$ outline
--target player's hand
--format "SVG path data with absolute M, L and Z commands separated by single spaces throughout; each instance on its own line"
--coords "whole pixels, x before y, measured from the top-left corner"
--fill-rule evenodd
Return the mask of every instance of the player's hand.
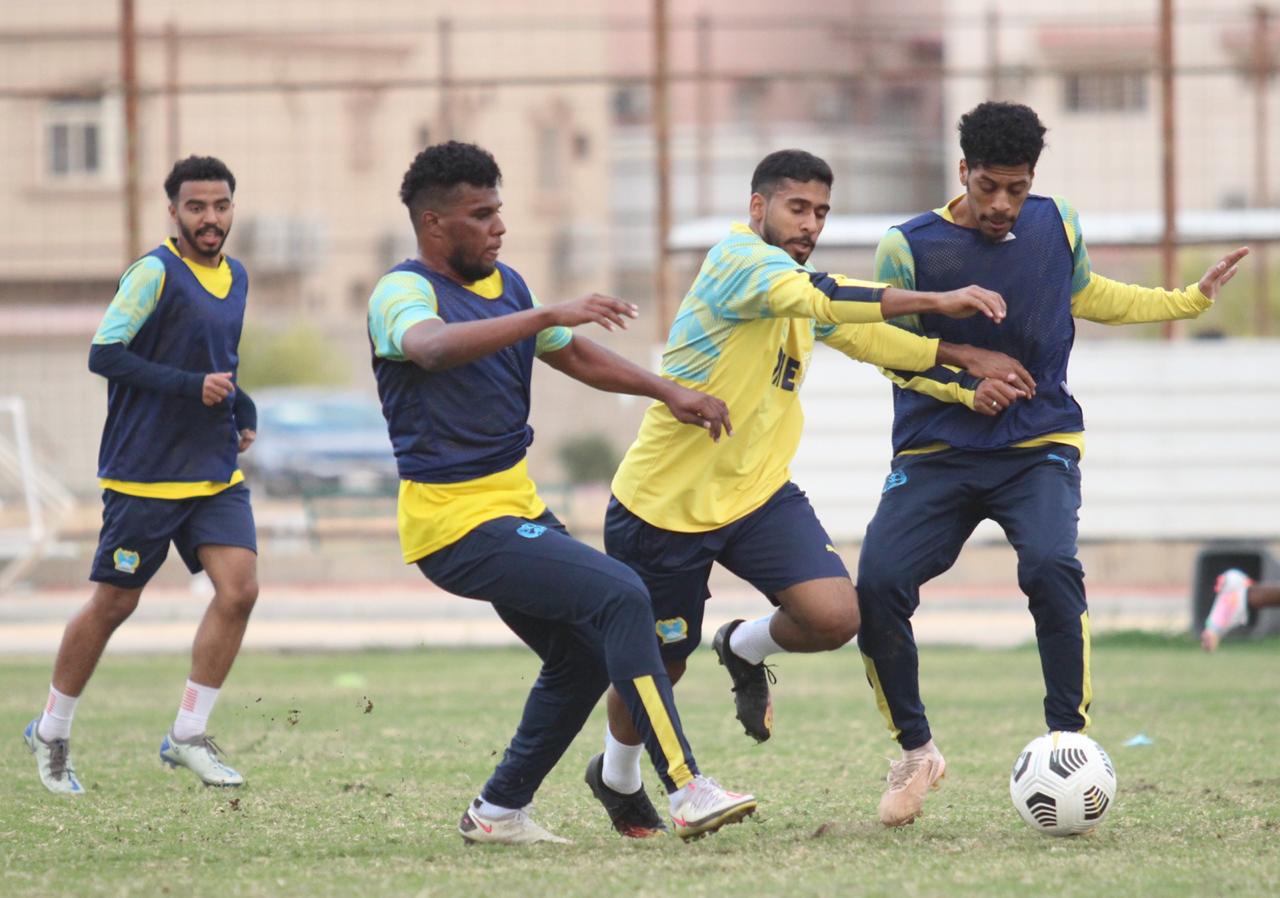
M 1216 300 L 1221 288 L 1233 278 L 1238 270 L 1238 264 L 1251 250 L 1247 247 L 1240 247 L 1227 255 L 1209 268 L 1198 283 L 1199 289 L 1207 299 Z
M 596 323 L 608 330 L 627 329 L 627 319 L 635 319 L 640 315 L 637 305 L 595 292 L 576 299 L 547 306 L 553 325 L 570 327 L 590 323 Z
M 252 445 L 256 438 L 256 430 L 246 428 L 239 431 L 238 452 L 243 453 Z
M 980 414 L 988 416 L 996 416 L 1020 398 L 1025 398 L 1025 394 L 1011 385 L 998 380 L 988 378 L 981 381 L 975 391 L 974 406 L 974 411 Z
M 966 318 L 976 314 L 984 314 L 997 324 L 1003 321 L 1006 314 L 1006 304 L 1000 294 L 975 285 L 971 285 L 961 289 L 938 294 L 934 311 L 951 318 Z
M 1017 398 L 1030 398 L 1035 395 L 1036 383 L 1034 379 L 1020 362 L 1004 353 L 972 347 L 966 347 L 963 367 L 971 376 L 999 381 L 1011 387 L 1020 394 Z
M 205 376 L 202 391 L 202 401 L 204 405 L 209 406 L 217 405 L 229 396 L 235 390 L 231 372 L 223 372 L 221 373 L 212 373 Z
M 723 401 L 715 397 L 695 390 L 672 384 L 674 391 L 672 395 L 663 400 L 676 419 L 682 423 L 697 425 L 707 429 L 713 442 L 719 442 L 722 433 L 732 437 L 733 432 L 729 416 L 729 409 Z

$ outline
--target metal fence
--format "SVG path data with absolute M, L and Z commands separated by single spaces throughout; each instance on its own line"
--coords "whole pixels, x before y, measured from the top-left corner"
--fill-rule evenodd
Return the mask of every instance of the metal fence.
M 743 215 L 754 161 L 778 146 L 801 145 L 827 157 L 836 171 L 835 213 L 910 213 L 941 204 L 957 190 L 954 120 L 986 96 L 1029 102 L 1050 126 L 1050 145 L 1036 173 L 1039 190 L 1067 194 L 1083 209 L 1109 213 L 1271 207 L 1276 203 L 1280 14 L 1246 2 L 1061 4 L 910 0 L 895 4 L 795 0 L 781 18 L 775 4 L 756 2 L 614 4 L 592 0 L 529 5 L 503 0 L 470 11 L 442 2 L 220 3 L 218 19 L 193 20 L 181 4 L 160 0 L 8 4 L 0 33 L 0 196 L 0 371 L 9 392 L 27 397 L 33 441 L 43 461 L 81 493 L 91 489 L 102 389 L 83 369 L 87 341 L 125 263 L 169 233 L 161 182 L 174 159 L 193 152 L 220 155 L 238 175 L 237 218 L 228 249 L 247 263 L 253 280 L 250 335 L 265 354 L 293 345 L 301 378 L 318 354 L 339 362 L 337 378 L 368 388 L 362 316 L 369 290 L 385 267 L 412 251 L 412 236 L 396 192 L 406 164 L 424 144 L 453 137 L 489 146 L 503 167 L 508 233 L 504 255 L 547 301 L 604 288 L 641 302 L 648 324 L 621 348 L 642 360 L 665 329 L 694 261 L 667 253 L 669 229 L 694 217 Z M 1099 252 L 1108 274 L 1149 281 L 1193 281 L 1217 247 L 1181 247 L 1171 228 L 1162 245 Z M 1238 294 L 1199 326 L 1241 335 L 1274 333 L 1279 295 L 1264 251 L 1236 283 Z M 543 404 L 534 470 L 554 471 L 554 440 L 617 414 L 612 399 Z M 866 254 L 822 259 L 824 265 L 868 266 Z

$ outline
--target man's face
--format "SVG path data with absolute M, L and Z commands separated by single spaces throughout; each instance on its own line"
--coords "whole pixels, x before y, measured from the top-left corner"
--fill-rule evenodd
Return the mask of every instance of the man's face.
M 186 250 L 201 259 L 212 262 L 218 259 L 232 224 L 234 208 L 230 186 L 225 180 L 210 181 L 186 181 L 181 184 L 176 198 L 169 208 L 171 217 L 176 224 Z
M 451 196 L 442 210 L 427 212 L 427 216 L 433 216 L 437 236 L 442 239 L 445 257 L 452 270 L 467 284 L 489 277 L 494 271 L 506 228 L 499 213 L 502 203 L 497 187 L 478 187 L 464 183 L 454 188 Z
M 798 182 L 790 179 L 782 179 L 768 196 L 756 192 L 751 198 L 750 216 L 764 242 L 783 248 L 797 263 L 805 263 L 813 251 L 830 209 L 830 187 L 819 181 Z
M 963 159 L 960 164 L 961 183 L 965 187 L 968 204 L 976 225 L 983 237 L 992 242 L 1002 241 L 1012 228 L 1030 191 L 1034 173 L 1028 163 L 1016 166 L 982 165 L 970 169 Z

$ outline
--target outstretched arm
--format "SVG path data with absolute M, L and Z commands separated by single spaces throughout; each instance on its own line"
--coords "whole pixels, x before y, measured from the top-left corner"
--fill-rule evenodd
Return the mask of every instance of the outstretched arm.
M 1182 290 L 1168 290 L 1127 284 L 1102 277 L 1093 271 L 1080 224 L 1078 212 L 1065 199 L 1056 198 L 1072 248 L 1073 261 L 1071 312 L 1075 317 L 1110 325 L 1135 324 L 1194 318 L 1209 308 L 1217 298 L 1221 290 L 1237 273 L 1239 262 L 1250 252 L 1246 246 L 1229 253 L 1209 268 L 1198 282 Z
M 1073 295 L 1071 306 L 1073 316 L 1109 325 L 1148 323 L 1196 317 L 1209 308 L 1219 295 L 1222 288 L 1237 274 L 1239 262 L 1249 253 L 1249 247 L 1240 247 L 1209 267 L 1199 282 L 1183 290 L 1169 290 L 1122 283 L 1090 272 L 1085 286 Z
M 678 421 L 707 429 L 712 440 L 718 442 L 722 433 L 732 436 L 732 428 L 727 405 L 720 399 L 683 386 L 656 375 L 586 338 L 575 337 L 561 349 L 541 354 L 540 359 L 561 372 L 599 390 L 648 397 L 665 403 Z
M 987 415 L 996 414 L 1017 399 L 1034 396 L 1035 381 L 1019 362 L 1002 353 L 922 337 L 888 324 L 848 325 L 835 328 L 818 328 L 817 335 L 819 339 L 852 358 L 879 366 L 884 375 L 901 387 L 923 393 L 941 401 L 959 403 Z
M 626 320 L 638 316 L 637 306 L 611 297 L 593 293 L 578 299 L 549 306 L 541 306 L 496 318 L 470 322 L 447 323 L 437 317 L 421 320 L 409 327 L 401 337 L 401 350 L 406 358 L 428 371 L 440 371 L 466 364 L 491 354 L 551 327 L 569 327 L 594 322 L 610 330 L 626 327 Z

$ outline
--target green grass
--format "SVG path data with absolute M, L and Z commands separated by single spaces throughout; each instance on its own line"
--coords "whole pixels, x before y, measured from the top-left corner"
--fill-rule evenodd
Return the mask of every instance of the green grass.
M 756 818 L 692 845 L 670 839 L 636 843 L 616 838 L 581 781 L 581 770 L 602 739 L 600 710 L 539 793 L 535 817 L 574 842 L 573 846 L 465 847 L 454 830 L 461 810 L 484 782 L 511 732 L 535 668 L 532 654 L 516 650 L 300 655 L 249 654 L 241 658 L 215 713 L 214 733 L 250 783 L 236 792 L 200 788 L 188 773 L 163 771 L 155 753 L 179 695 L 186 665 L 179 657 L 109 657 L 104 661 L 76 717 L 75 753 L 88 796 L 58 801 L 41 788 L 19 733 L 45 694 L 49 660 L 0 661 L 0 767 L 7 788 L 0 802 L 0 896 L 367 896 L 400 895 L 555 896 L 982 895 L 1178 896 L 1280 893 L 1280 654 L 1275 643 L 1233 644 L 1209 657 L 1188 641 L 1126 637 L 1097 640 L 1094 657 L 1095 737 L 1109 750 L 1118 768 L 1120 796 L 1105 824 L 1092 836 L 1064 840 L 1041 836 L 1023 825 L 1009 803 L 1006 777 L 1018 750 L 1042 729 L 1039 662 L 1033 650 L 924 649 L 924 690 L 950 773 L 917 825 L 889 832 L 874 821 L 890 743 L 875 712 L 856 651 L 783 658 L 778 667 L 776 736 L 762 747 L 751 744 L 733 719 L 727 680 L 708 651 L 698 652 L 678 693 L 687 729 L 703 767 L 728 785 L 755 790 L 762 804 Z M 1155 743 L 1126 749 L 1123 742 L 1142 731 Z

